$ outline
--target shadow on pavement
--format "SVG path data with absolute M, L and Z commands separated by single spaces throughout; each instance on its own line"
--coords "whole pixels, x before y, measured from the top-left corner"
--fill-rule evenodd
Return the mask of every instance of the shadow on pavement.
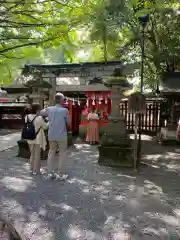
M 63 240 L 83 239 L 98 240 L 114 240 L 118 239 L 123 240 L 138 240 L 159 239 L 168 240 L 170 235 L 180 236 L 180 229 L 179 218 L 180 212 L 179 195 L 180 189 L 179 185 L 178 154 L 173 155 L 173 149 L 165 149 L 160 146 L 157 147 L 152 141 L 145 141 L 143 144 L 143 161 L 146 165 L 141 167 L 140 172 L 136 174 L 130 170 L 113 169 L 97 165 L 98 152 L 96 147 L 83 144 L 78 144 L 69 150 L 69 156 L 64 165 L 64 169 L 69 175 L 69 179 L 64 182 L 44 180 L 42 176 L 34 178 L 28 175 L 28 164 L 23 160 L 14 158 L 16 149 L 5 152 L 1 154 L 0 169 L 0 189 L 1 193 L 0 202 L 0 211 L 10 219 L 21 235 L 33 240 L 35 239 L 52 240 L 58 239 Z

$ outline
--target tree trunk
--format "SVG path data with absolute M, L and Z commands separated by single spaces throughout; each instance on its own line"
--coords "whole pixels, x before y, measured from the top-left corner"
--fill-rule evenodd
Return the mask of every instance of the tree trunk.
M 106 63 L 108 59 L 107 52 L 107 27 L 105 24 L 103 34 L 103 46 L 104 56 L 104 60 Z

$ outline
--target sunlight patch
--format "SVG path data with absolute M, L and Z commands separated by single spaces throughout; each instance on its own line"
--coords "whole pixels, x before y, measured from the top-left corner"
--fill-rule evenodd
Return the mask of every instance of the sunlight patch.
M 179 158 L 179 154 L 178 156 L 177 153 L 171 152 L 167 152 L 167 155 L 174 158 Z
M 66 181 L 68 181 L 68 182 L 72 184 L 72 183 L 76 183 L 82 185 L 88 185 L 88 182 L 87 182 L 82 179 L 73 178 Z
M 16 191 L 17 192 L 23 192 L 27 191 L 29 187 L 32 187 L 32 182 L 34 181 L 30 180 L 25 180 L 20 178 L 10 177 L 4 177 L 0 182 L 5 185 L 6 188 L 12 190 Z
M 131 179 L 135 179 L 137 177 L 128 175 L 125 174 L 122 174 L 118 173 L 117 176 L 120 177 L 125 177 Z
M 90 193 L 91 192 L 90 188 L 86 187 L 82 190 L 84 193 Z
M 138 200 L 139 199 L 131 199 L 130 198 L 129 203 L 128 205 L 135 209 L 136 209 L 140 208 L 140 204 Z
M 119 201 L 123 201 L 127 198 L 124 196 L 120 195 L 116 195 L 114 198 L 115 200 Z
M 174 209 L 173 211 L 178 218 L 179 220 L 180 218 L 180 209 Z
M 112 185 L 112 181 L 103 181 L 102 184 L 106 186 L 111 186 Z
M 98 191 L 105 191 L 105 187 L 101 186 L 98 186 L 93 188 L 95 189 L 93 190 Z
M 78 149 L 83 149 L 84 151 L 84 148 L 90 149 L 92 147 L 90 145 L 86 144 L 74 144 L 74 146 Z
M 78 211 L 74 208 L 64 203 L 58 205 L 64 210 L 67 211 L 71 211 L 75 213 L 78 213 Z
M 145 185 L 145 189 L 146 188 L 152 192 L 153 190 L 154 193 L 158 193 L 163 194 L 163 189 L 160 187 L 156 185 L 152 182 L 148 180 L 146 180 L 144 181 Z
M 69 231 L 68 229 L 67 236 L 71 239 L 76 239 L 80 238 L 85 237 L 85 231 L 80 228 L 81 227 L 75 226 L 70 226 Z
M 86 229 L 82 229 L 80 226 L 76 225 L 71 225 L 69 229 L 68 228 L 67 236 L 69 239 L 74 240 L 79 240 L 83 239 L 90 240 L 95 240 L 99 239 L 108 240 L 107 238 L 102 238 L 102 233 L 101 235 L 94 232 L 90 230 Z
M 40 207 L 38 214 L 41 216 L 46 216 L 47 215 L 47 211 L 45 207 Z
M 154 160 L 155 161 L 162 157 L 162 154 L 147 154 L 149 155 L 145 155 L 144 154 L 143 159 L 150 160 Z
M 147 227 L 147 228 L 142 229 L 142 232 L 146 235 L 150 235 L 151 236 L 156 235 L 154 236 L 159 236 L 159 229 L 155 229 L 151 227 Z
M 162 215 L 161 213 L 161 217 L 166 224 L 170 225 L 176 227 L 174 226 L 179 226 L 180 223 L 176 217 L 168 215 Z
M 153 219 L 157 219 L 157 220 L 161 219 L 167 226 L 170 226 L 174 228 L 175 230 L 175 228 L 179 228 L 179 224 L 180 224 L 179 220 L 174 216 L 163 214 L 155 212 L 151 213 L 152 212 L 145 212 L 144 214 L 150 218 Z
M 153 138 L 151 136 L 145 135 L 142 134 L 141 137 L 142 141 L 152 141 Z M 130 134 L 130 139 L 134 139 L 135 134 L 134 136 L 134 134 Z
M 2 197 L 1 201 L 1 205 L 0 206 L 5 212 L 6 209 L 8 213 L 9 209 L 11 213 L 12 214 L 18 215 L 17 214 L 20 216 L 24 216 L 25 213 L 24 210 L 23 206 L 21 205 L 16 201 L 15 200 L 3 197 Z
M 122 240 L 129 240 L 131 239 L 128 233 L 127 232 L 130 227 L 130 225 L 128 224 L 124 224 L 123 219 L 122 221 L 122 216 L 121 214 L 117 217 L 119 218 L 112 216 L 108 216 L 106 222 L 104 224 L 104 229 L 106 233 L 107 239 Z

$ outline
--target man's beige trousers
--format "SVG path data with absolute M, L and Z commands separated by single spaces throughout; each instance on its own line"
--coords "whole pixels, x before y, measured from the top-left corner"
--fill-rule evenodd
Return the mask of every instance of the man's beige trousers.
M 47 167 L 48 173 L 51 173 L 55 171 L 60 171 L 60 170 L 62 166 L 63 161 L 66 157 L 67 151 L 67 138 L 65 138 L 59 141 L 49 141 L 49 151 L 47 163 Z M 58 149 L 58 154 L 56 154 L 57 152 Z

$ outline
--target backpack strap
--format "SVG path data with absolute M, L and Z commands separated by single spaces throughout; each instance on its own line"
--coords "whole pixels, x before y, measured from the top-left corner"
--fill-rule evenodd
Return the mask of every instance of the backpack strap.
M 38 116 L 39 115 L 36 115 L 31 122 L 33 123 L 34 121 Z M 36 133 L 36 137 L 37 136 L 41 128 L 41 126 Z
M 28 119 L 28 115 L 26 115 L 25 122 L 26 125 L 29 121 L 30 123 L 29 117 Z
M 41 126 L 36 133 L 36 137 L 37 136 L 41 128 Z
M 34 120 L 30 121 L 27 115 L 27 123 L 28 121 L 32 123 L 34 122 L 34 121 L 38 116 L 37 114 L 33 119 Z M 41 126 L 36 133 L 36 137 L 37 136 L 41 128 Z
M 36 133 L 36 137 L 37 136 L 42 127 L 40 127 Z M 36 118 L 37 117 L 39 116 L 37 114 L 32 121 L 33 122 Z M 45 120 L 43 119 L 42 117 L 43 121 Z
M 31 122 L 33 123 L 34 121 L 38 116 L 36 115 Z
M 25 123 L 31 122 L 32 124 L 37 117 L 37 115 L 32 119 L 34 120 L 30 120 L 27 114 L 26 118 L 27 116 L 27 122 Z

